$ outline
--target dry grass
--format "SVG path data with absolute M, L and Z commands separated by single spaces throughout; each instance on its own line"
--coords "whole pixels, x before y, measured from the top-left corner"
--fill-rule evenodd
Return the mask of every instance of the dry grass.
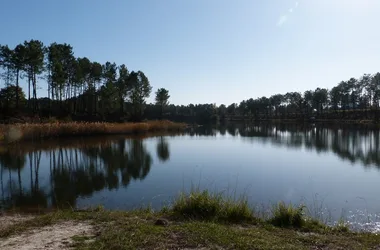
M 176 123 L 168 121 L 147 121 L 149 122 L 133 123 L 79 123 L 75 122 L 65 123 L 28 124 L 20 124 L 4 125 L 0 126 L 0 141 L 8 143 L 21 140 L 33 140 L 37 139 L 70 136 L 106 135 L 111 134 L 134 134 L 151 132 L 180 131 L 185 129 L 186 125 L 182 123 Z
M 46 139 L 41 143 L 36 143 L 32 140 L 25 140 L 20 143 L 8 143 L 8 144 L 0 142 L 0 154 L 10 153 L 12 155 L 21 155 L 26 154 L 30 152 L 56 150 L 57 148 L 66 149 L 81 148 L 85 148 L 89 145 L 96 146 L 108 146 L 117 140 L 123 139 L 125 140 L 136 139 L 141 140 L 141 139 L 157 137 L 162 136 L 177 136 L 184 135 L 184 131 L 155 131 L 157 132 L 152 132 L 136 134 L 114 135 L 110 135 L 92 136 L 75 138 L 75 140 L 71 137 L 67 137 L 52 138 Z

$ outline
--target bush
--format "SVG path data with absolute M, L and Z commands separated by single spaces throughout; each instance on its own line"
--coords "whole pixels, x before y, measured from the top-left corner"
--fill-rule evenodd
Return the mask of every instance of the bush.
M 172 211 L 174 214 L 188 218 L 196 219 L 209 220 L 219 220 L 229 222 L 233 222 L 252 221 L 256 220 L 253 215 L 253 211 L 249 208 L 248 203 L 246 199 L 235 200 L 229 199 L 224 199 L 221 194 L 211 194 L 207 191 L 199 192 L 201 191 L 193 191 L 188 194 L 182 193 L 179 196 L 174 202 L 172 207 Z
M 304 211 L 304 206 L 294 207 L 291 204 L 287 205 L 283 202 L 281 202 L 274 206 L 273 207 L 272 214 L 272 218 L 269 219 L 269 223 L 273 224 L 274 226 L 283 227 L 288 227 L 301 228 L 304 224 L 305 223 L 304 214 L 303 209 Z

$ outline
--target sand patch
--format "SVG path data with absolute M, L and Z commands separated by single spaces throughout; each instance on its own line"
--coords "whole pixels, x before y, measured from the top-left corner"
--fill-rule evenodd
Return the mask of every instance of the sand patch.
M 33 217 L 35 216 L 19 215 L 10 215 L 12 216 L 6 215 L 0 215 L 0 230 L 4 229 L 14 224 L 28 220 L 35 218 Z
M 66 249 L 70 249 L 74 241 L 71 237 L 88 237 L 90 238 L 94 236 L 94 228 L 87 222 L 68 221 L 68 222 L 59 223 L 54 225 L 37 228 L 32 229 L 19 235 L 8 237 L 10 238 L 1 239 L 0 244 L 0 249 L 5 250 L 11 250 L 15 249 L 22 250 L 31 250 L 42 249 L 47 250 Z

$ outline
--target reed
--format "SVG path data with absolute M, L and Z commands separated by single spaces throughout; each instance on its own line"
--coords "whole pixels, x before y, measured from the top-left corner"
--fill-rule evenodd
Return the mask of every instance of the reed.
M 131 123 L 83 123 L 75 122 L 61 123 L 57 122 L 55 123 L 33 124 L 23 124 L 1 125 L 0 128 L 0 141 L 7 143 L 23 140 L 34 140 L 46 138 L 77 136 L 105 135 L 112 134 L 138 134 L 150 132 L 171 132 L 184 130 L 186 128 L 186 124 L 180 123 L 176 123 L 169 121 L 147 121 L 149 122 Z

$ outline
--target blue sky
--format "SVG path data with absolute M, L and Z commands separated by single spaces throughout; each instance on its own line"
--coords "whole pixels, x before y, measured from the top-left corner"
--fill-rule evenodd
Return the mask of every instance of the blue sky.
M 109 61 L 127 65 L 130 70 L 142 70 L 148 77 L 153 87 L 153 91 L 149 101 L 153 101 L 156 89 L 160 87 L 168 88 L 172 104 L 206 103 L 228 104 L 246 99 L 293 91 L 303 91 L 320 87 L 331 88 L 342 80 L 380 71 L 380 37 L 379 26 L 380 0 L 374 0 L 218 0 L 44 0 L 1 0 L 0 5 L 1 29 L 0 44 L 7 44 L 12 47 L 25 40 L 34 39 L 40 40 L 46 45 L 54 42 L 71 44 L 77 57 L 87 57 L 91 60 L 102 63 Z M 40 95 L 46 95 L 46 84 L 40 79 Z

